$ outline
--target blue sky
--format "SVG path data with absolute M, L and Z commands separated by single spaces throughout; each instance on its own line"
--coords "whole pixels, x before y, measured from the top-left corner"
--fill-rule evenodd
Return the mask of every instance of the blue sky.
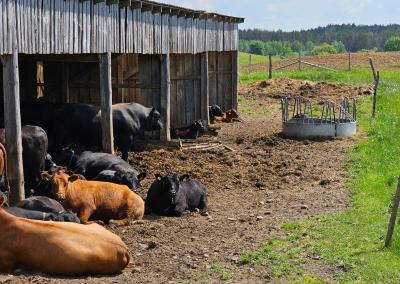
M 164 0 L 164 2 L 195 9 L 211 11 L 230 15 L 246 17 L 246 22 L 239 27 L 242 28 L 258 28 L 272 30 L 281 29 L 287 31 L 312 28 L 329 24 L 356 23 L 354 24 L 383 24 L 400 23 L 400 0 L 291 0 Z

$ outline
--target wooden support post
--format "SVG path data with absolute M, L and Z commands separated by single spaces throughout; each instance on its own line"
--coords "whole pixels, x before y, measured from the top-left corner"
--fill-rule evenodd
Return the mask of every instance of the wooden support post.
M 162 120 L 164 124 L 163 128 L 161 131 L 161 141 L 167 142 L 171 140 L 170 128 L 171 130 L 170 120 L 171 98 L 171 94 L 170 90 L 171 86 L 170 73 L 170 54 L 163 54 L 161 61 L 161 114 Z
M 379 71 L 376 71 L 373 63 L 372 58 L 369 58 L 369 61 L 372 71 L 375 85 L 374 83 L 373 105 L 372 108 L 372 117 L 375 118 L 376 112 L 376 106 L 377 94 L 377 90 L 379 86 L 380 80 L 380 75 Z
M 2 57 L 3 67 L 3 81 L 4 103 L 5 144 L 7 155 L 7 162 L 8 166 L 7 170 L 10 188 L 11 188 L 9 203 L 14 205 L 25 198 L 22 152 L 21 124 L 20 107 L 18 56 L 18 52 L 16 48 L 14 48 L 13 53 Z
M 111 69 L 111 52 L 106 52 L 108 53 L 101 54 L 99 63 L 100 73 L 100 88 L 101 110 L 101 116 L 102 138 L 102 147 L 104 152 L 113 154 L 114 152 L 113 122 L 112 113 L 112 92 Z
M 395 197 L 393 202 L 392 211 L 392 212 L 389 223 L 388 230 L 385 243 L 385 246 L 388 247 L 390 246 L 394 230 L 396 220 L 399 206 L 400 202 L 400 177 L 398 180 L 398 184 Z
M 269 74 L 268 78 L 271 79 L 272 79 L 272 56 L 273 55 L 269 54 Z
M 351 71 L 351 54 L 349 51 L 348 56 L 348 71 Z
M 208 52 L 206 52 L 201 54 L 201 115 L 202 119 L 206 121 L 208 126 L 210 124 L 209 111 L 209 67 L 208 56 Z
M 238 51 L 233 51 L 232 54 L 233 58 L 232 63 L 232 105 L 231 107 L 236 110 L 238 110 L 238 103 L 237 99 L 238 95 L 238 85 L 239 81 L 238 68 Z

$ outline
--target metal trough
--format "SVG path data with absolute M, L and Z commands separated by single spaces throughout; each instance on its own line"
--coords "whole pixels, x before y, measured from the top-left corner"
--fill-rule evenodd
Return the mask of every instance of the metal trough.
M 320 117 L 313 116 L 312 102 L 302 97 L 295 97 L 293 98 L 285 98 L 281 100 L 282 108 L 283 134 L 287 137 L 301 139 L 313 138 L 320 137 L 324 138 L 335 137 L 350 137 L 355 135 L 357 130 L 356 111 L 356 102 L 353 98 L 351 107 L 348 98 L 344 98 L 341 104 L 337 105 L 332 102 L 328 101 L 325 102 L 322 109 L 322 113 Z M 353 113 L 350 115 L 350 111 Z

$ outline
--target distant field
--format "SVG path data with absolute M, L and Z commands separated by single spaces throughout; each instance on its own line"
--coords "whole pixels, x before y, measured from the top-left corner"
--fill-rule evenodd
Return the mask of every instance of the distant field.
M 262 64 L 266 65 L 268 60 L 266 56 L 258 55 L 251 54 L 251 63 L 255 65 Z M 241 67 L 248 66 L 249 64 L 249 62 L 250 54 L 248 53 L 239 52 L 239 66 Z
M 372 58 L 377 69 L 384 70 L 396 70 L 400 71 L 400 52 L 360 52 L 351 54 L 351 62 L 352 68 L 358 69 L 363 68 L 369 68 L 369 58 Z M 335 55 L 317 56 L 307 56 L 303 57 L 303 60 L 315 64 L 334 69 L 339 69 L 344 70 L 348 68 L 348 54 L 333 54 Z M 257 59 L 254 54 L 252 57 L 252 63 L 251 72 L 258 71 L 265 71 L 267 67 L 267 59 L 263 56 L 257 56 Z M 248 67 L 248 55 L 242 53 L 239 57 L 239 62 L 243 61 L 244 63 L 240 63 L 240 72 L 247 73 L 250 71 Z M 277 68 L 296 61 L 298 58 L 292 58 L 280 60 L 278 57 L 273 60 L 273 68 Z M 311 70 L 316 68 L 303 65 L 302 68 L 306 70 Z M 286 70 L 298 70 L 298 65 L 295 65 Z

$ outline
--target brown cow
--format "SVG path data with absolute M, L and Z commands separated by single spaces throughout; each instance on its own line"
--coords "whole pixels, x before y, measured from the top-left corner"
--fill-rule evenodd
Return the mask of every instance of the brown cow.
M 132 219 L 141 219 L 144 214 L 144 202 L 141 197 L 134 193 L 126 186 L 107 182 L 91 181 L 82 180 L 78 175 L 74 175 L 70 176 L 60 171 L 52 175 L 46 172 L 42 173 L 42 178 L 50 181 L 52 188 L 52 193 L 58 201 L 60 201 L 65 209 L 69 209 L 78 214 L 82 223 L 93 223 L 94 219 L 119 225 L 128 225 Z
M 16 269 L 22 269 L 38 271 L 53 275 L 59 275 L 74 276 L 94 274 L 112 274 L 121 272 L 130 262 L 130 251 L 121 238 L 102 227 L 96 224 L 84 225 L 74 223 L 41 221 L 19 218 L 9 214 L 0 208 L 0 273 L 10 273 Z M 4 201 L 4 197 L 0 195 L 0 207 Z
M 9 189 L 7 174 L 7 157 L 6 150 L 3 144 L 0 143 L 0 178 L 4 177 L 4 186 L 5 186 L 4 190 L 8 191 Z
M 232 109 L 229 110 L 224 112 L 224 114 L 222 117 L 218 116 L 211 116 L 210 119 L 210 123 L 213 124 L 220 123 L 224 122 L 225 123 L 237 121 L 238 122 L 242 122 L 242 121 L 239 117 L 239 115 L 236 110 Z

